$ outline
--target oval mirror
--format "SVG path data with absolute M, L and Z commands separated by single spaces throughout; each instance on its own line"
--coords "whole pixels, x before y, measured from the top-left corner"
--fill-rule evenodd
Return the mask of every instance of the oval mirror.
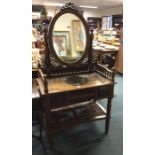
M 51 27 L 49 32 L 51 36 L 50 35 L 51 38 L 50 47 L 52 47 L 54 54 L 59 60 L 65 64 L 72 64 L 81 60 L 84 56 L 88 48 L 88 39 L 89 41 L 88 34 L 89 33 L 88 30 L 86 28 L 86 23 L 81 15 L 77 14 L 78 13 L 71 12 L 67 11 L 69 12 L 60 12 L 60 14 L 58 13 L 53 20 L 53 23 L 51 23 Z

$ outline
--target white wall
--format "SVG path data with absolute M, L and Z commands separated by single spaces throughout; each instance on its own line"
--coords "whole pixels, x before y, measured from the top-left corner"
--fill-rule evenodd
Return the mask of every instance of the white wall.
M 86 20 L 88 17 L 102 17 L 102 10 L 92 9 L 86 9 L 85 8 L 84 13 L 83 15 Z
M 107 16 L 111 15 L 122 14 L 123 12 L 123 5 L 121 6 L 115 7 L 107 9 L 103 9 L 102 12 L 102 16 Z
M 84 18 L 87 19 L 87 17 L 99 17 L 112 15 L 121 14 L 123 13 L 123 4 L 122 6 L 114 7 L 106 9 L 97 9 L 99 10 L 95 9 L 85 9 L 84 12 Z
M 84 15 L 83 13 L 85 19 L 87 19 L 87 17 L 102 17 L 102 10 L 90 9 L 85 9 L 84 11 Z M 47 10 L 49 16 L 53 16 L 59 11 L 59 7 L 45 6 L 45 7 Z
M 57 7 L 45 6 L 46 9 L 48 13 L 48 16 L 52 16 L 53 17 L 56 13 L 57 12 L 59 11 L 59 8 Z
M 123 10 L 123 4 L 122 6 L 114 7 L 106 9 L 85 9 L 84 12 L 84 18 L 87 19 L 87 17 L 100 17 L 105 16 L 118 14 L 122 14 Z M 59 11 L 59 7 L 45 6 L 47 10 L 49 16 L 54 16 L 56 13 L 57 12 Z

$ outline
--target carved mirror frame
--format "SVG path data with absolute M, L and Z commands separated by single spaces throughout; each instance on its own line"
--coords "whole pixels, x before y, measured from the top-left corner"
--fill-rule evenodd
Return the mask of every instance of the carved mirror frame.
M 54 17 L 51 21 L 49 27 L 47 35 L 47 40 L 48 48 L 50 53 L 49 55 L 51 59 L 49 60 L 51 61 L 55 61 L 54 63 L 58 66 L 64 66 L 69 67 L 78 66 L 83 64 L 88 63 L 89 59 L 90 42 L 91 44 L 89 30 L 86 22 L 84 18 L 80 13 L 80 11 L 76 5 L 70 2 L 68 2 L 63 5 L 60 10 Z M 84 52 L 80 59 L 74 62 L 68 63 L 60 59 L 56 53 L 56 52 L 53 45 L 53 30 L 56 22 L 58 18 L 67 13 L 70 13 L 76 16 L 80 19 L 83 24 L 85 30 L 86 36 L 86 44 Z

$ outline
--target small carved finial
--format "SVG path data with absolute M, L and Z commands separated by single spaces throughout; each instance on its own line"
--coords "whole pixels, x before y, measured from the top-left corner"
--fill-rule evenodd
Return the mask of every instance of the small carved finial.
M 79 10 L 78 6 L 71 2 L 66 2 L 61 8 L 61 10 L 63 10 L 67 8 L 71 8 L 71 9 L 79 11 L 77 10 Z

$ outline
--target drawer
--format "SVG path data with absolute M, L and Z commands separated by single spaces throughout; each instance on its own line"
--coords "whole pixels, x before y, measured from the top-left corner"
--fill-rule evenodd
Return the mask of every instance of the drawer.
M 67 93 L 55 93 L 57 94 L 53 94 L 48 96 L 49 100 L 49 105 L 44 105 L 50 107 L 51 108 L 55 108 L 60 107 L 66 105 L 68 101 L 67 100 Z
M 99 87 L 97 90 L 97 99 L 108 98 L 109 97 L 113 97 L 113 86 L 106 86 L 102 87 Z
M 58 93 L 50 95 L 49 98 L 50 101 L 49 102 L 50 105 L 47 105 L 51 108 L 58 108 L 64 106 L 66 106 L 70 104 L 76 104 L 76 103 L 88 101 L 94 99 L 101 99 L 111 97 L 113 96 L 113 86 L 103 86 L 105 87 L 100 87 L 85 89 L 79 90 L 68 92 Z
M 95 99 L 97 95 L 97 89 L 84 89 L 82 90 L 78 90 L 69 92 L 59 93 L 54 94 L 49 96 L 49 99 L 50 101 L 48 106 L 52 108 L 57 108 L 71 104 L 75 104 L 81 102 L 87 101 L 93 99 Z
M 93 88 L 89 89 L 86 89 L 74 91 L 68 93 L 68 101 L 71 103 L 77 102 L 81 102 L 93 99 L 95 99 L 97 95 L 97 89 Z

